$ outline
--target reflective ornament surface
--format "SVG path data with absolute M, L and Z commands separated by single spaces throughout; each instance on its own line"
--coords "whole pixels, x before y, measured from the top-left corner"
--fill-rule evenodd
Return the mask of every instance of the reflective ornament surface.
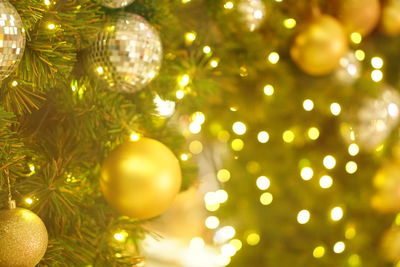
M 361 105 L 357 106 L 350 110 L 345 115 L 344 121 L 341 125 L 341 133 L 347 143 L 356 143 L 363 149 L 367 151 L 373 150 L 382 144 L 399 121 L 400 97 L 399 93 L 390 87 L 386 87 L 377 98 L 367 98 L 361 101 Z
M 25 37 L 25 31 L 23 27 L 22 21 L 16 9 L 7 1 L 0 1 L 0 69 L 0 81 L 4 79 L 10 75 L 15 69 L 22 58 L 25 47 L 26 38 Z
M 377 210 L 383 212 L 396 212 L 400 211 L 400 159 L 394 159 L 388 162 L 387 162 L 379 169 L 375 175 L 373 180 L 376 191 L 372 199 L 372 206 Z
M 354 32 L 357 32 L 364 36 L 372 32 L 377 25 L 379 21 L 381 13 L 381 8 L 379 0 L 335 0 L 336 15 L 345 28 L 347 33 L 350 34 Z
M 400 34 L 400 1 L 398 0 L 390 0 L 385 3 L 385 4 L 382 10 L 381 29 L 385 34 L 391 36 L 395 36 Z
M 32 267 L 39 263 L 46 251 L 48 242 L 48 236 L 46 228 L 41 219 L 35 214 L 29 210 L 21 208 L 13 208 L 15 209 L 1 210 L 0 213 L 0 266 L 5 267 L 10 267 L 21 266 Z
M 122 8 L 129 5 L 135 1 L 136 0 L 99 0 L 100 3 L 104 6 L 110 8 Z
M 339 66 L 339 62 L 348 50 L 347 43 L 347 39 L 344 31 L 340 23 L 332 17 L 328 15 L 319 15 L 303 28 L 299 32 L 296 36 L 290 50 L 290 54 L 294 62 L 307 74 L 316 76 L 328 74 Z
M 262 0 L 241 0 L 238 5 L 238 9 L 242 16 L 242 20 L 246 25 L 246 26 L 249 31 L 253 31 L 260 27 L 264 20 L 266 15 L 266 9 L 265 5 Z
M 168 147 L 156 140 L 147 138 L 140 138 L 138 141 L 126 142 L 119 146 L 109 154 L 102 166 L 100 183 L 104 196 L 108 203 L 123 215 L 138 219 L 148 219 L 160 215 L 168 209 L 181 187 L 181 173 L 179 161 Z
M 97 38 L 92 46 L 89 50 L 88 61 L 90 70 L 95 73 L 97 77 L 106 82 L 109 88 L 114 91 L 125 92 L 135 92 L 143 88 L 150 83 L 153 78 L 158 74 L 162 61 L 162 46 L 160 38 L 157 31 L 143 18 L 135 14 L 121 13 L 112 18 L 110 23 L 106 26 L 104 31 L 98 34 Z
M 384 233 L 381 243 L 381 251 L 385 258 L 389 261 L 396 263 L 400 260 L 400 227 L 398 226 L 392 226 L 391 228 Z
M 340 59 L 339 63 L 339 67 L 335 72 L 335 76 L 337 80 L 341 83 L 346 85 L 350 85 L 354 83 L 359 77 L 360 79 L 362 68 L 361 63 L 356 57 L 354 53 L 354 51 L 349 51 L 345 56 Z

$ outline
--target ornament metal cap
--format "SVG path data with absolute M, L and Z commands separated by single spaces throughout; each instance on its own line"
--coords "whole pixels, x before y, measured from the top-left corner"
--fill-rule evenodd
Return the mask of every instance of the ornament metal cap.
M 8 208 L 11 209 L 15 209 L 16 207 L 16 201 L 14 200 L 9 200 L 8 203 Z

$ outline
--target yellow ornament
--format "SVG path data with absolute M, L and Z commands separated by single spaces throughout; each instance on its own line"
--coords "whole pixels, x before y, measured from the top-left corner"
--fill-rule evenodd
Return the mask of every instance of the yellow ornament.
M 336 8 L 336 14 L 338 18 L 342 23 L 348 34 L 355 32 L 357 32 L 364 36 L 369 34 L 377 25 L 379 21 L 381 9 L 379 0 L 337 0 L 335 10 Z
M 384 257 L 389 261 L 394 262 L 398 262 L 400 259 L 400 227 L 396 226 L 392 226 L 389 230 L 387 230 L 383 236 L 381 243 L 381 250 Z
M 387 2 L 383 8 L 382 13 L 381 25 L 381 29 L 384 33 L 388 35 L 393 36 L 400 34 L 400 2 L 395 0 L 391 0 Z
M 161 143 L 153 139 L 145 138 L 141 138 L 137 141 L 133 142 L 126 142 L 115 149 L 110 154 L 104 162 L 102 166 L 100 184 L 104 195 L 109 204 L 122 214 L 137 219 L 148 219 L 160 215 L 168 209 L 181 187 L 181 172 L 178 160 L 168 147 Z
M 379 169 L 374 178 L 374 185 L 376 189 L 376 193 L 372 199 L 372 206 L 377 210 L 383 212 L 396 212 L 400 211 L 400 161 L 397 159 L 390 161 L 386 163 Z
M 300 31 L 295 38 L 290 51 L 291 56 L 294 61 L 302 70 L 308 74 L 316 76 L 320 75 L 324 75 L 336 69 L 339 65 L 340 59 L 345 55 L 348 50 L 347 41 L 344 30 L 338 21 L 332 17 L 327 15 L 320 15 L 315 18 Z
M 21 208 L 14 208 L 6 210 L 0 210 L 0 267 L 15 267 L 19 266 L 24 267 L 32 267 L 39 263 L 46 251 L 48 242 L 48 236 L 46 228 L 41 219 L 35 214 L 29 210 Z

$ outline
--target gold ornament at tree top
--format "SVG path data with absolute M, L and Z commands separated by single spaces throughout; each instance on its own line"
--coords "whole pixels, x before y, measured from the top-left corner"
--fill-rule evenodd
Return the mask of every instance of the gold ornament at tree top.
M 292 45 L 290 52 L 292 58 L 297 65 L 306 73 L 315 76 L 327 74 L 336 69 L 339 65 L 340 59 L 345 55 L 348 50 L 347 41 L 344 30 L 338 21 L 329 15 L 318 15 L 309 23 L 302 28 L 296 36 Z
M 365 36 L 371 32 L 377 25 L 379 21 L 381 9 L 379 0 L 336 0 L 335 3 L 336 14 L 338 18 L 342 23 L 348 34 L 355 32 L 357 32 Z
M 119 146 L 111 152 L 102 165 L 100 184 L 105 198 L 109 203 L 113 207 L 122 214 L 137 219 L 147 219 L 158 216 L 167 210 L 178 193 L 181 186 L 181 173 L 179 161 L 168 147 L 158 141 L 148 138 L 140 138 L 138 141 L 126 142 Z
M 21 208 L 13 208 L 0 211 L 0 267 L 15 267 L 19 266 L 24 267 L 32 267 L 39 263 L 46 251 L 48 242 L 48 236 L 46 228 L 41 219 L 35 214 L 29 210 Z

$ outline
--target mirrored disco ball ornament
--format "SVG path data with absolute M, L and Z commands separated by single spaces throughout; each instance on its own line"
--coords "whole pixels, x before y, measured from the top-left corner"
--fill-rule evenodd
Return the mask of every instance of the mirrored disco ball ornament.
M 106 26 L 104 31 L 99 33 L 88 54 L 88 66 L 97 77 L 106 82 L 111 90 L 115 91 L 132 93 L 142 89 L 151 82 L 158 73 L 161 66 L 163 52 L 160 38 L 158 32 L 143 18 L 137 15 L 126 13 L 121 13 L 111 19 L 111 22 Z
M 361 75 L 362 67 L 360 62 L 356 57 L 354 53 L 354 51 L 349 51 L 345 56 L 340 59 L 339 64 L 339 68 L 336 70 L 335 75 L 336 79 L 342 84 L 346 85 L 350 85 L 354 83 Z
M 22 21 L 16 9 L 7 1 L 1 0 L 0 3 L 0 81 L 4 79 L 10 75 L 15 69 L 22 58 L 25 47 L 26 38 L 25 37 L 25 31 L 23 27 Z
M 122 8 L 129 5 L 135 1 L 133 0 L 99 0 L 100 4 L 106 7 L 111 8 Z
M 362 101 L 359 107 L 349 111 L 345 116 L 344 122 L 341 125 L 341 133 L 347 143 L 356 143 L 363 149 L 367 151 L 371 151 L 384 143 L 384 142 L 399 121 L 400 111 L 400 93 L 387 86 L 377 98 L 367 98 Z
M 241 0 L 238 5 L 238 9 L 240 13 L 242 16 L 242 21 L 246 23 L 246 26 L 249 31 L 253 31 L 260 27 L 263 22 L 265 18 L 266 13 L 266 9 L 264 4 L 262 0 Z

